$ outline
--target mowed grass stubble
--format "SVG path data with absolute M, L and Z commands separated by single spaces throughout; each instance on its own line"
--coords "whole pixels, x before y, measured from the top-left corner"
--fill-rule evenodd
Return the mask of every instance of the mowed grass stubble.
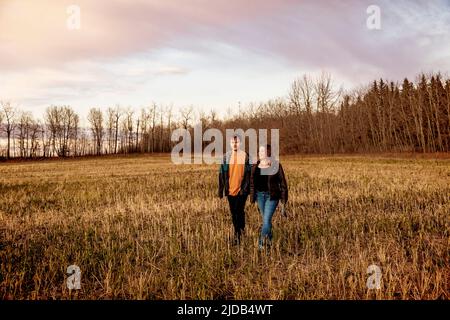
M 449 299 L 450 257 L 450 160 L 391 159 L 372 157 L 282 157 L 289 186 L 289 215 L 286 219 L 277 211 L 273 219 L 274 241 L 270 252 L 258 252 L 257 241 L 261 220 L 255 204 L 246 203 L 247 223 L 244 243 L 239 247 L 231 245 L 232 225 L 227 200 L 217 198 L 218 166 L 198 165 L 173 165 L 167 156 L 135 156 L 0 164 L 0 299 L 428 299 Z M 81 290 L 69 291 L 66 285 L 66 268 L 73 263 L 81 268 Z M 380 266 L 382 273 L 380 289 L 367 289 L 367 267 L 373 264 Z

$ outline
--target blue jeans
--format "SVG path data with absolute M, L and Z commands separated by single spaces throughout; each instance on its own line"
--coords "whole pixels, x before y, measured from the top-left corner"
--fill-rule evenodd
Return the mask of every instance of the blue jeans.
M 279 200 L 271 200 L 269 192 L 264 192 L 256 191 L 256 199 L 260 213 L 261 212 L 263 225 L 262 226 L 261 233 L 259 241 L 259 247 L 262 248 L 265 238 L 268 238 L 270 243 L 272 239 L 272 217 L 277 207 Z

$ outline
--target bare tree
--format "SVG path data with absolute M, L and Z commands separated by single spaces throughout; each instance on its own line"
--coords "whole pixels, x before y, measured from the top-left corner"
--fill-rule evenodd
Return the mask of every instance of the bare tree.
M 138 146 L 139 144 L 139 134 L 140 124 L 140 120 L 141 119 L 137 118 L 136 125 L 136 137 L 135 148 L 135 152 L 138 152 L 139 150 Z
M 32 148 L 30 140 L 33 128 L 34 122 L 35 122 L 30 112 L 22 111 L 20 114 L 19 120 L 17 124 L 18 134 L 19 151 L 20 157 L 25 158 L 31 156 L 31 148 Z
M 101 155 L 102 151 L 102 147 L 104 131 L 103 124 L 103 116 L 102 111 L 98 108 L 91 108 L 88 115 L 88 120 L 91 126 L 92 135 L 93 135 L 95 142 L 95 152 L 97 155 Z
M 166 108 L 167 130 L 168 130 L 167 139 L 167 144 L 169 151 L 172 147 L 171 135 L 172 127 L 172 120 L 173 112 L 172 114 L 173 106 L 174 105 L 171 105 Z
M 156 103 L 152 103 L 148 110 L 149 112 L 151 131 L 151 152 L 153 153 L 155 150 L 155 133 L 156 125 L 157 111 L 157 107 Z
M 304 76 L 295 80 L 294 81 L 291 86 L 291 89 L 288 96 L 291 106 L 290 108 L 292 112 L 296 113 L 297 115 L 301 113 L 302 110 L 306 110 L 307 112 L 311 113 L 312 109 L 313 97 L 313 90 L 314 88 L 313 83 L 310 77 L 306 75 L 302 75 Z
M 119 122 L 121 114 L 121 109 L 119 105 L 117 105 L 115 109 L 114 117 L 115 119 L 115 141 L 114 152 L 116 155 L 117 151 L 118 139 L 119 126 Z
M 73 147 L 77 139 L 78 133 L 79 116 L 68 106 L 52 106 L 46 109 L 46 126 L 50 133 L 52 149 L 53 154 L 63 157 L 68 156 L 70 153 L 75 151 Z
M 341 97 L 342 89 L 336 90 L 334 89 L 332 79 L 330 74 L 324 72 L 316 81 L 314 86 L 315 92 L 317 110 L 322 112 L 331 111 L 335 106 Z
M 341 96 L 341 90 L 336 90 L 334 89 L 331 77 L 328 73 L 322 73 L 320 77 L 316 81 L 314 87 L 315 92 L 317 116 L 316 133 L 316 140 L 317 138 L 320 152 L 324 152 L 326 150 L 333 150 L 333 138 L 334 134 L 333 117 L 329 115 L 334 113 L 334 109 Z
M 7 136 L 7 158 L 10 159 L 11 157 L 10 151 L 11 147 L 11 136 L 13 132 L 16 125 L 16 116 L 17 110 L 16 108 L 12 106 L 11 102 L 7 101 L 1 101 L 0 104 L 1 105 L 5 121 L 6 121 L 4 131 L 6 132 Z
M 38 156 L 39 148 L 40 148 L 39 143 L 39 134 L 41 130 L 42 125 L 39 121 L 33 120 L 31 123 L 29 134 L 30 144 L 29 156 L 32 157 L 36 157 Z
M 116 136 L 116 109 L 109 107 L 106 112 L 106 131 L 108 146 L 108 153 L 110 154 L 114 152 L 116 141 L 115 134 Z
M 193 114 L 193 106 L 188 106 L 190 107 L 186 107 L 180 110 L 181 119 L 182 121 L 182 125 L 184 129 L 188 129 L 189 127 L 189 121 L 192 120 Z
M 148 152 L 149 138 L 148 128 L 149 120 L 149 114 L 147 113 L 145 108 L 141 108 L 141 114 L 140 118 L 141 118 L 140 124 L 141 136 L 141 142 L 140 151 L 143 152 Z
M 160 119 L 159 120 L 159 140 L 158 151 L 160 152 L 164 152 L 163 131 L 164 133 L 164 123 L 163 119 L 165 111 L 165 107 L 161 104 L 160 106 L 159 115 Z
M 132 152 L 134 144 L 133 141 L 133 134 L 134 126 L 133 124 L 134 112 L 130 106 L 125 112 L 125 116 L 122 120 L 122 144 L 121 142 L 122 148 L 122 152 L 128 153 Z

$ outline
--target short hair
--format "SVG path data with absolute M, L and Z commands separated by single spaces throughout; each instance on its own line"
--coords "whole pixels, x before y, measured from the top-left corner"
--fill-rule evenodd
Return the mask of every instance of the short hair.
M 240 135 L 236 134 L 232 136 L 230 140 L 237 140 L 241 141 L 241 139 Z

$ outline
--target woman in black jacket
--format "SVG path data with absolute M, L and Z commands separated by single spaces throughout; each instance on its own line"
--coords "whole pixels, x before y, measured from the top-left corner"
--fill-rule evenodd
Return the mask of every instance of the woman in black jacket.
M 274 159 L 271 158 L 271 146 L 267 145 L 266 147 L 262 146 L 259 148 L 258 157 L 258 162 L 252 166 L 250 181 L 250 198 L 252 203 L 257 202 L 262 218 L 262 225 L 261 234 L 259 240 L 259 249 L 262 249 L 266 238 L 268 239 L 269 245 L 272 239 L 272 217 L 280 201 L 283 203 L 283 209 L 287 202 L 288 198 L 288 188 L 283 169 L 280 163 Z

